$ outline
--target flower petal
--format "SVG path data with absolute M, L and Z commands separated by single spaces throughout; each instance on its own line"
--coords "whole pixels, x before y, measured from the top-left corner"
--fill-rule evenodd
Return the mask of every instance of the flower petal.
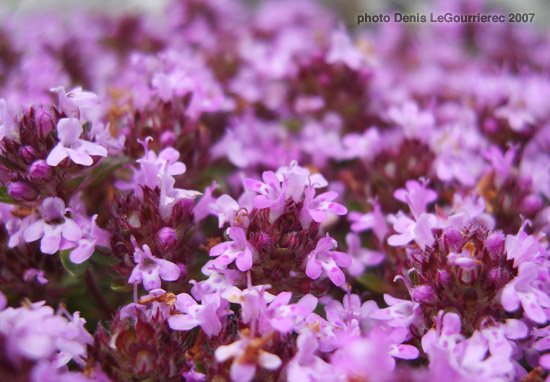
M 308 260 L 308 262 L 306 268 L 306 274 L 310 279 L 315 280 L 319 278 L 322 272 L 322 267 L 320 262 L 318 261 L 313 257 Z
M 252 253 L 248 249 L 238 255 L 236 261 L 237 268 L 243 272 L 244 272 L 251 268 L 253 263 L 252 258 Z
M 69 157 L 74 163 L 79 164 L 85 166 L 89 166 L 93 164 L 93 159 L 85 152 L 72 149 L 67 149 Z
M 264 368 L 270 370 L 274 370 L 280 367 L 282 363 L 281 359 L 277 356 L 271 353 L 270 353 L 260 350 L 258 360 L 259 365 L 260 365 Z
M 235 361 L 232 364 L 230 371 L 231 378 L 233 382 L 250 382 L 253 378 L 255 374 L 256 370 L 256 364 L 242 363 Z
M 49 154 L 46 160 L 46 163 L 50 166 L 56 166 L 63 160 L 68 157 L 68 150 L 61 144 L 63 143 L 58 143 L 52 150 Z

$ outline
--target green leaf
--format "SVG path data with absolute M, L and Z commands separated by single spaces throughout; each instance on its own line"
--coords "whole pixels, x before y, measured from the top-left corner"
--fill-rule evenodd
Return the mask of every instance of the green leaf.
M 121 282 L 113 282 L 111 285 L 111 289 L 116 292 L 128 292 L 133 290 L 133 285 L 131 285 L 124 281 L 119 281 Z
M 93 263 L 102 266 L 110 266 L 115 265 L 120 262 L 120 259 L 118 259 L 112 256 L 110 256 L 101 251 L 96 249 L 93 254 L 90 258 Z
M 86 271 L 89 264 L 89 259 L 80 264 L 73 263 L 70 259 L 71 250 L 63 250 L 60 252 L 60 256 L 62 264 L 69 274 L 70 274 L 75 278 L 79 278 L 83 277 Z
M 10 204 L 17 205 L 21 205 L 21 204 L 12 199 L 10 195 L 8 194 L 7 189 L 6 187 L 0 187 L 0 203 Z
M 119 158 L 108 158 L 104 159 L 92 170 L 91 179 L 93 179 L 91 184 L 92 186 L 96 185 L 100 183 L 110 175 L 114 172 L 120 168 L 130 160 L 126 157 L 121 157 Z
M 361 285 L 370 290 L 381 294 L 386 292 L 386 289 L 383 280 L 376 276 L 372 274 L 364 274 L 358 277 L 357 276 L 357 280 Z
M 66 188 L 71 189 L 75 189 L 79 187 L 83 182 L 86 178 L 85 174 L 81 176 L 75 177 L 68 180 L 63 184 L 63 187 Z

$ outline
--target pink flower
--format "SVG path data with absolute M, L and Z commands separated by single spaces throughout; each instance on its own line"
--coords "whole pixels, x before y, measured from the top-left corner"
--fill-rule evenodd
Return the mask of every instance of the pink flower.
M 81 87 L 77 87 L 66 93 L 64 86 L 50 89 L 50 91 L 58 94 L 59 105 L 66 113 L 72 117 L 82 118 L 87 119 L 87 113 L 97 108 L 100 103 L 99 96 L 92 92 L 83 91 Z
M 308 186 L 305 190 L 305 198 L 300 217 L 300 221 L 304 227 L 308 227 L 312 220 L 318 223 L 326 221 L 328 217 L 327 211 L 329 211 L 337 215 L 344 215 L 347 213 L 347 209 L 342 205 L 332 201 L 339 196 L 336 192 L 331 191 L 323 193 L 314 198 L 315 194 L 315 190 L 313 186 Z
M 221 243 L 211 248 L 210 252 L 210 256 L 218 256 L 214 261 L 214 265 L 219 266 L 224 268 L 231 263 L 236 260 L 236 264 L 238 269 L 244 272 L 251 268 L 253 264 L 253 255 L 255 251 L 254 247 L 247 241 L 244 229 L 237 227 L 230 227 L 227 231 L 229 237 L 234 241 Z
M 379 204 L 377 200 L 371 200 L 370 202 L 373 207 L 373 211 L 363 214 L 354 211 L 349 214 L 348 218 L 352 223 L 351 230 L 355 232 L 361 232 L 369 230 L 373 231 L 381 243 L 388 231 L 388 229 L 384 214 L 382 212 Z
M 175 306 L 182 314 L 173 315 L 168 318 L 168 322 L 171 328 L 175 330 L 190 330 L 196 326 L 200 326 L 208 336 L 217 335 L 220 331 L 222 327 L 218 313 L 221 303 L 220 295 L 216 293 L 203 296 L 202 305 L 199 305 L 192 297 L 185 293 L 181 293 L 177 297 Z
M 418 105 L 412 101 L 407 101 L 399 106 L 393 106 L 388 110 L 388 118 L 402 128 L 405 137 L 411 139 L 415 138 L 425 142 L 428 142 L 435 124 L 435 120 L 432 113 L 425 111 L 420 111 Z
M 354 44 L 348 33 L 343 28 L 339 28 L 332 32 L 331 37 L 330 49 L 326 58 L 327 63 L 343 63 L 353 70 L 359 70 L 364 64 L 365 56 Z
M 219 197 L 215 202 L 215 205 L 211 207 L 211 211 L 215 213 L 218 217 L 219 224 L 219 228 L 223 227 L 226 222 L 233 222 L 235 218 L 240 207 L 237 201 L 234 200 L 231 196 L 224 194 Z
M 365 267 L 370 266 L 370 267 L 378 265 L 384 261 L 385 255 L 383 252 L 362 248 L 361 247 L 361 243 L 359 235 L 350 232 L 346 236 L 346 242 L 348 246 L 348 253 L 351 258 L 351 264 L 348 270 L 351 276 L 357 276 L 363 273 Z
M 318 279 L 321 275 L 323 268 L 331 281 L 337 286 L 342 285 L 345 281 L 345 275 L 339 267 L 348 267 L 351 263 L 351 259 L 349 255 L 343 252 L 330 251 L 337 246 L 337 242 L 327 234 L 326 237 L 319 240 L 315 249 L 309 253 L 306 268 L 306 273 L 308 277 L 314 280 Z
M 407 244 L 414 239 L 422 250 L 428 245 L 432 245 L 435 239 L 431 229 L 438 227 L 438 221 L 435 215 L 423 213 L 418 218 L 416 222 L 399 211 L 397 217 L 394 217 L 394 230 L 398 233 L 388 237 L 388 244 L 395 246 L 401 246 Z
M 327 180 L 319 173 L 311 174 L 309 169 L 299 166 L 297 161 L 291 161 L 289 165 L 280 167 L 276 172 L 278 179 L 282 182 L 287 181 L 288 184 L 286 188 L 286 199 L 292 198 L 296 202 L 302 201 L 305 187 L 311 185 L 315 188 L 325 188 L 328 184 Z
M 437 200 L 437 194 L 434 190 L 427 188 L 427 181 L 423 180 L 422 183 L 415 180 L 410 180 L 406 182 L 406 189 L 397 189 L 394 193 L 394 197 L 398 200 L 408 204 L 413 216 L 417 219 L 421 214 L 426 212 L 427 205 Z
M 540 324 L 547 322 L 547 316 L 542 308 L 550 308 L 550 297 L 536 286 L 534 282 L 537 281 L 539 265 L 533 262 L 525 262 L 520 265 L 518 271 L 518 275 L 503 288 L 501 301 L 502 305 L 506 311 L 511 312 L 515 311 L 520 307 L 520 302 L 526 317 Z
M 70 256 L 70 260 L 74 263 L 79 264 L 85 261 L 91 257 L 97 245 L 107 248 L 110 248 L 110 237 L 107 232 L 97 226 L 96 222 L 98 214 L 94 215 L 91 219 L 80 215 L 77 213 L 75 218 L 82 231 L 83 235 L 78 241 L 77 247 L 72 250 Z
M 285 182 L 281 183 L 274 172 L 270 171 L 265 171 L 262 175 L 263 182 L 253 179 L 248 178 L 244 180 L 244 186 L 248 189 L 261 194 L 254 197 L 253 203 L 256 208 L 260 209 L 267 208 L 271 208 L 271 219 L 274 220 L 282 213 L 284 206 L 287 183 Z
M 257 339 L 250 336 L 249 331 L 246 329 L 241 332 L 241 339 L 231 344 L 218 347 L 214 353 L 218 362 L 224 362 L 230 359 L 234 359 L 230 371 L 231 378 L 233 382 L 248 382 L 252 380 L 256 372 L 257 366 L 270 370 L 276 370 L 281 366 L 282 362 L 280 358 L 257 347 L 256 343 L 259 341 L 260 343 L 269 341 L 270 335 Z M 253 351 L 255 362 L 251 362 L 247 354 Z
M 55 167 L 63 160 L 68 157 L 74 162 L 81 165 L 88 166 L 92 165 L 94 161 L 91 156 L 107 156 L 107 150 L 102 146 L 79 138 L 83 131 L 82 125 L 77 118 L 64 118 L 59 120 L 57 127 L 58 137 L 60 141 L 52 150 L 46 159 L 46 163 L 51 166 Z
M 144 289 L 149 290 L 161 288 L 161 279 L 167 281 L 173 281 L 177 280 L 180 274 L 180 268 L 175 264 L 166 260 L 157 258 L 153 256 L 148 245 L 143 245 L 143 250 L 139 248 L 135 239 L 132 235 L 131 239 L 135 249 L 134 256 L 134 260 L 137 265 L 133 270 L 127 283 L 136 284 L 143 282 Z
M 42 238 L 41 243 L 41 251 L 46 254 L 53 254 L 60 250 L 71 248 L 75 246 L 77 241 L 82 237 L 82 231 L 72 218 L 65 217 L 65 205 L 62 199 L 55 197 L 49 197 L 44 199 L 41 209 L 42 218 L 37 220 L 24 230 L 23 237 L 26 242 L 31 242 Z
M 301 332 L 296 341 L 297 351 L 292 360 L 288 363 L 287 376 L 289 381 L 299 381 L 310 382 L 320 380 L 325 377 L 326 380 L 335 379 L 336 375 L 331 375 L 332 370 L 331 365 L 327 363 L 315 354 L 319 347 L 318 341 L 313 330 L 305 330 Z
M 35 278 L 39 284 L 43 285 L 49 282 L 48 281 L 45 277 L 45 273 L 44 270 L 39 270 L 34 268 L 30 268 L 25 271 L 23 278 L 26 281 L 31 281 Z
M 535 261 L 544 256 L 544 250 L 540 242 L 538 237 L 527 234 L 524 230 L 529 221 L 525 220 L 522 225 L 517 235 L 507 235 L 506 237 L 505 246 L 507 254 L 507 260 L 514 260 L 514 267 L 517 267 L 526 262 Z
M 407 300 L 398 299 L 388 294 L 384 294 L 384 300 L 388 306 L 387 308 L 380 309 L 372 313 L 369 317 L 379 320 L 385 321 L 391 327 L 407 327 L 421 320 L 422 308 L 419 303 Z

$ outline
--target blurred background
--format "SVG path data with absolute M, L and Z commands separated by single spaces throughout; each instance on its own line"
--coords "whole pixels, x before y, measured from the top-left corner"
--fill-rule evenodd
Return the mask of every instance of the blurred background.
M 112 14 L 122 14 L 130 12 L 147 12 L 153 14 L 160 14 L 170 0 L 119 0 L 115 1 L 109 0 L 0 0 L 0 17 L 15 16 L 22 13 L 37 12 L 47 10 L 59 12 L 76 7 L 94 10 L 104 10 L 108 8 Z M 350 26 L 354 24 L 356 15 L 365 12 L 371 13 L 380 12 L 390 9 L 398 9 L 413 13 L 418 12 L 429 12 L 432 2 L 428 0 L 345 0 L 320 0 L 325 4 L 339 12 Z M 541 26 L 550 26 L 550 0 L 488 0 L 493 4 L 513 12 L 536 12 L 535 23 Z M 246 0 L 253 4 L 260 0 Z

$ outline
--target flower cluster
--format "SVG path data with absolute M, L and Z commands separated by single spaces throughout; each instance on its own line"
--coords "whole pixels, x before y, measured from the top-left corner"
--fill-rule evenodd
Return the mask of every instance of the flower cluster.
M 140 13 L 117 18 L 69 11 L 66 18 L 37 14 L 2 21 L 0 33 L 0 380 L 30 382 L 222 381 L 356 382 L 433 381 L 540 382 L 550 377 L 550 36 L 529 24 L 385 23 L 373 28 L 345 28 L 343 20 L 314 1 L 173 0 L 159 19 Z M 481 1 L 457 1 L 433 3 L 438 12 L 495 14 L 506 11 Z

